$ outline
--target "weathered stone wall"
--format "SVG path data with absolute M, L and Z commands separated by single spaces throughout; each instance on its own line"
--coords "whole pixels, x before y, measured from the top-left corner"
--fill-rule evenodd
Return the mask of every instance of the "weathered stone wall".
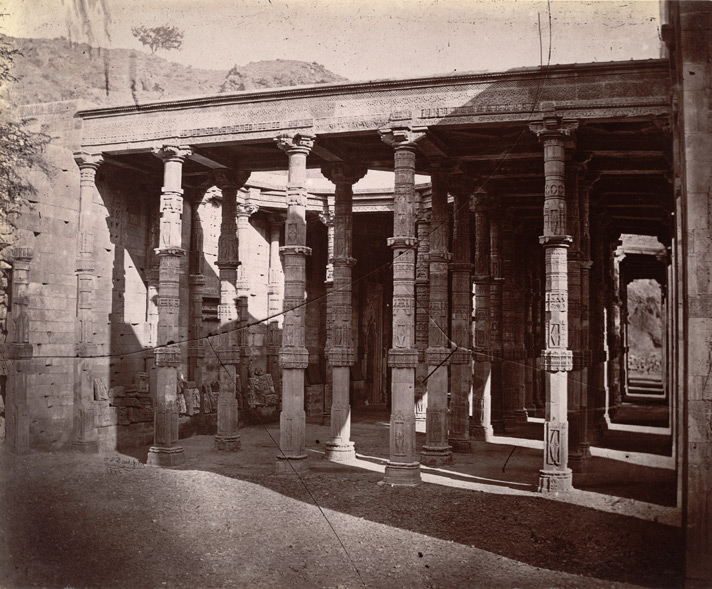
M 30 171 L 30 179 L 36 190 L 29 207 L 18 218 L 17 243 L 33 247 L 34 255 L 30 265 L 28 294 L 29 298 L 28 308 L 30 335 L 34 358 L 30 362 L 27 384 L 30 421 L 30 446 L 37 449 L 57 449 L 69 443 L 73 437 L 74 386 L 73 367 L 76 302 L 76 261 L 78 226 L 79 171 L 71 154 L 79 139 L 77 121 L 73 118 L 78 102 L 64 102 L 22 107 L 20 115 L 33 119 L 33 130 L 44 132 L 53 138 L 45 153 L 46 160 L 52 168 L 52 175 L 48 178 L 38 170 Z
M 677 260 L 680 270 L 676 291 L 682 302 L 683 315 L 676 341 L 688 352 L 681 358 L 682 370 L 680 389 L 684 422 L 681 428 L 682 462 L 681 466 L 683 527 L 686 534 L 686 587 L 709 587 L 712 583 L 712 441 L 712 286 L 712 128 L 712 4 L 705 2 L 669 2 L 668 13 L 671 28 L 666 39 L 671 52 L 673 76 L 676 82 L 675 107 L 679 115 L 676 121 L 676 195 L 681 233 Z

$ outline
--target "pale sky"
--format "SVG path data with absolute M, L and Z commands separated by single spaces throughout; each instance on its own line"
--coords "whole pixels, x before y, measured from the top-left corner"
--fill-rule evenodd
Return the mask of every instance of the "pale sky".
M 0 20 L 0 32 L 19 37 L 71 37 L 85 42 L 87 37 L 73 11 L 82 3 L 89 7 L 95 44 L 119 48 L 142 48 L 131 34 L 131 26 L 169 24 L 185 31 L 182 50 L 157 53 L 168 60 L 209 69 L 224 69 L 258 60 L 293 59 L 319 63 L 352 81 L 470 71 L 497 71 L 515 67 L 540 65 L 540 19 L 544 64 L 549 51 L 549 5 L 551 10 L 551 64 L 654 58 L 660 57 L 660 10 L 658 1 L 640 0 L 615 1 L 545 0 L 0 0 L 0 8 L 9 15 Z M 106 4 L 110 17 L 105 37 L 101 6 Z

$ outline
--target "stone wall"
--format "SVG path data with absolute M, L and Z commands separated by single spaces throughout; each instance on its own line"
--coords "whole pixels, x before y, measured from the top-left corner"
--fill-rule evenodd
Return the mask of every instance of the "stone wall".
M 34 356 L 29 362 L 27 383 L 31 447 L 38 449 L 58 449 L 71 441 L 73 433 L 74 389 L 73 363 L 75 334 L 76 286 L 76 254 L 77 250 L 79 171 L 71 155 L 79 140 L 77 122 L 72 116 L 79 104 L 75 101 L 22 107 L 20 115 L 32 119 L 32 130 L 43 132 L 53 138 L 44 155 L 52 170 L 52 175 L 48 178 L 38 170 L 30 171 L 30 179 L 37 192 L 30 199 L 30 205 L 18 218 L 17 243 L 33 248 L 34 255 L 30 265 L 28 293 L 29 334 Z

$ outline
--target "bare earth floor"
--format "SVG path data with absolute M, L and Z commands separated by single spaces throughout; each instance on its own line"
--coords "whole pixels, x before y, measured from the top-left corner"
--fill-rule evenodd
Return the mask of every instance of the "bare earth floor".
M 389 446 L 386 422 L 371 419 L 353 424 L 359 461 L 342 466 L 321 460 L 329 427 L 307 424 L 308 470 L 300 475 L 274 475 L 278 426 L 242 428 L 239 453 L 215 453 L 211 436 L 194 436 L 182 441 L 187 463 L 173 470 L 144 467 L 145 451 L 87 456 L 68 453 L 13 455 L 1 451 L 3 519 L 0 529 L 0 587 L 160 587 L 315 588 L 672 587 L 681 585 L 681 535 L 678 510 L 670 506 L 674 490 L 674 472 L 602 458 L 592 458 L 586 474 L 575 477 L 576 492 L 553 499 L 535 493 L 542 451 L 503 443 L 477 443 L 471 455 L 457 455 L 453 464 L 439 469 L 423 468 L 423 484 L 413 488 L 394 488 L 380 483 Z

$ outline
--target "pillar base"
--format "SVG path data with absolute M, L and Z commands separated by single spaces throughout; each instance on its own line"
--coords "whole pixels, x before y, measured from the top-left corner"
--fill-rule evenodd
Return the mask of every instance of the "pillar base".
M 81 453 L 90 454 L 99 452 L 99 444 L 97 440 L 90 441 L 76 441 L 72 442 L 71 447 L 72 451 Z
M 182 464 L 185 459 L 184 450 L 181 446 L 168 447 L 168 448 L 152 446 L 149 450 L 146 464 L 150 466 L 165 467 L 170 467 Z
M 241 444 L 239 435 L 229 436 L 216 435 L 215 438 L 215 445 L 214 443 L 215 450 L 222 451 L 236 451 L 240 449 Z
M 540 470 L 538 491 L 542 493 L 551 493 L 568 492 L 573 489 L 572 482 L 572 471 L 568 468 L 562 471 L 556 470 L 551 471 L 545 470 Z
M 514 421 L 517 423 L 527 423 L 528 419 L 528 414 L 526 410 L 527 409 L 521 408 L 523 409 L 518 409 L 514 411 Z
M 472 453 L 471 443 L 471 439 L 449 439 L 448 443 L 452 448 L 453 453 Z
M 493 434 L 500 435 L 502 435 L 506 433 L 505 425 L 503 420 L 493 420 L 492 422 L 492 426 Z
M 585 472 L 592 456 L 590 450 L 590 443 L 584 442 L 579 445 L 578 450 L 569 452 L 568 459 L 568 463 L 574 473 L 578 473 Z
M 489 425 L 471 425 L 469 430 L 470 436 L 471 441 L 489 441 L 494 434 L 493 426 Z
M 423 446 L 421 453 L 421 464 L 428 466 L 440 466 L 451 463 L 453 459 L 452 456 L 452 448 L 449 446 Z
M 420 462 L 402 463 L 398 463 L 388 462 L 385 469 L 385 474 L 383 482 L 386 484 L 402 486 L 416 486 L 421 482 L 420 469 Z
M 280 475 L 291 475 L 297 472 L 297 473 L 305 471 L 308 469 L 307 456 L 306 454 L 303 455 L 286 457 L 281 455 L 277 456 L 275 474 Z
M 326 444 L 326 451 L 324 457 L 324 459 L 335 462 L 347 462 L 354 461 L 356 457 L 355 453 L 354 442 L 348 442 L 345 443 L 328 441 Z

